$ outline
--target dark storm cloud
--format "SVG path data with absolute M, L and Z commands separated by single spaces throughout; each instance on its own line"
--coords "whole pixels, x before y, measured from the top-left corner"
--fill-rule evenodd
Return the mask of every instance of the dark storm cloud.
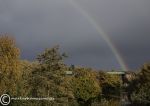
M 120 68 L 114 56 L 106 43 L 100 36 L 84 15 L 69 3 L 68 0 L 10 0 L 0 0 L 0 32 L 7 32 L 13 34 L 16 38 L 18 44 L 22 51 L 22 58 L 28 59 L 32 59 L 45 48 L 51 47 L 55 45 L 60 44 L 61 50 L 68 53 L 69 57 L 66 61 L 67 64 L 74 64 L 91 67 L 108 69 L 115 68 Z M 131 68 L 136 68 L 145 62 L 150 61 L 150 51 L 149 47 L 150 43 L 149 41 L 150 37 L 150 1 L 146 0 L 81 0 L 74 0 L 86 11 L 95 19 L 96 23 L 100 25 L 103 29 L 113 40 L 119 49 L 119 50 L 130 67 Z

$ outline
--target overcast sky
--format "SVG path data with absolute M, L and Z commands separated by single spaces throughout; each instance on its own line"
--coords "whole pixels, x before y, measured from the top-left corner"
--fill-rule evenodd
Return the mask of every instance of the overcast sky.
M 68 64 L 71 64 L 90 67 L 98 69 L 119 69 L 120 67 L 114 55 L 106 43 L 101 36 L 82 13 L 67 0 L 0 0 L 0 33 L 8 33 L 12 34 L 16 38 L 18 46 L 21 50 L 21 56 L 23 59 L 34 60 L 37 54 L 41 52 L 46 48 L 50 48 L 56 45 L 60 45 L 61 52 L 65 52 L 68 54 L 69 58 L 64 61 Z M 142 64 L 150 61 L 150 0 L 75 0 L 78 4 L 94 18 L 96 23 L 101 26 L 107 35 L 112 38 L 113 41 L 119 50 L 124 60 L 130 69 L 135 69 L 141 67 Z

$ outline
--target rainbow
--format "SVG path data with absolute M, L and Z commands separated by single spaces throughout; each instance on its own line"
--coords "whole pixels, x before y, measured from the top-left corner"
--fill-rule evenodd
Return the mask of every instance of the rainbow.
M 113 41 L 103 30 L 100 25 L 98 25 L 92 16 L 86 11 L 82 8 L 81 7 L 78 3 L 73 0 L 69 0 L 70 4 L 74 6 L 78 11 L 80 11 L 83 16 L 86 17 L 86 18 L 97 31 L 105 41 L 108 45 L 115 56 L 117 61 L 118 61 L 119 64 L 121 68 L 121 70 L 126 71 L 128 71 L 128 69 L 127 65 L 126 65 L 124 60 L 120 53 L 119 52 L 119 51 L 115 45 L 115 43 L 113 43 Z

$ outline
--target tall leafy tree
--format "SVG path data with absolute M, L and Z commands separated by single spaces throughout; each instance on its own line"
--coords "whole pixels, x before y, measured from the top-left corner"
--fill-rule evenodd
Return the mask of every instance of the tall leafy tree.
M 118 96 L 119 98 L 120 92 L 120 86 L 122 82 L 121 83 L 121 79 L 119 75 L 114 75 L 108 74 L 104 72 L 100 71 L 98 75 L 99 82 L 102 87 L 102 92 L 105 97 L 112 98 L 112 96 L 117 97 Z
M 72 81 L 71 81 L 74 94 L 74 95 L 78 102 L 81 106 L 90 106 L 92 102 L 99 94 L 100 92 L 101 94 L 101 88 L 98 83 L 98 80 L 96 78 L 95 73 L 90 70 L 92 69 L 80 68 L 76 68 L 74 73 L 74 77 L 73 77 Z
M 22 72 L 21 76 L 17 85 L 17 90 L 18 94 L 17 92 L 17 97 L 33 97 L 31 93 L 31 91 L 33 87 L 30 83 L 30 82 L 32 78 L 31 75 L 32 77 L 32 73 L 35 69 L 36 68 L 38 67 L 39 63 L 36 61 L 30 62 L 26 60 L 20 60 L 20 71 Z M 19 105 L 24 106 L 38 106 L 38 105 L 37 101 L 33 100 L 34 101 L 28 100 L 24 101 L 20 100 L 13 100 L 15 101 L 11 101 L 11 105 L 14 106 L 21 106 Z
M 55 47 L 50 49 L 46 49 L 44 52 L 39 55 L 38 55 L 37 59 L 39 63 L 39 65 L 34 70 L 32 73 L 31 79 L 30 82 L 31 86 L 33 86 L 32 89 L 32 95 L 35 97 L 54 97 L 55 99 L 54 103 L 63 102 L 65 101 L 61 99 L 64 97 L 64 98 L 68 96 L 68 94 L 65 81 L 65 71 L 67 71 L 67 68 L 65 64 L 63 63 L 64 55 L 59 53 L 59 47 L 57 46 Z M 52 103 L 50 102 L 47 104 L 49 105 Z M 65 100 L 67 100 L 66 98 Z
M 139 74 L 140 80 L 143 82 L 141 83 L 145 82 L 144 83 L 150 82 L 150 64 L 146 63 L 145 63 L 142 68 Z
M 131 83 L 129 87 L 129 91 L 131 95 L 130 96 L 132 101 L 136 103 L 139 103 L 146 104 L 150 105 L 150 95 L 149 97 L 150 93 L 150 89 L 149 91 L 150 87 L 150 64 L 146 63 L 148 64 L 144 64 L 142 68 L 141 67 L 141 71 L 137 74 L 136 80 L 135 78 Z
M 17 83 L 19 80 L 21 74 L 20 67 L 20 60 L 19 62 L 20 53 L 19 49 L 16 47 L 15 40 L 7 35 L 0 35 L 0 95 L 4 93 L 8 93 L 12 96 L 17 95 Z

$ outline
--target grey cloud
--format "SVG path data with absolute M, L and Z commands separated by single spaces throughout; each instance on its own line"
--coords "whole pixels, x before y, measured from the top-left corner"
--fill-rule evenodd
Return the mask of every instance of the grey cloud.
M 37 54 L 41 52 L 46 48 L 51 47 L 54 45 L 60 44 L 61 50 L 68 53 L 69 57 L 66 61 L 67 64 L 74 64 L 91 67 L 108 69 L 115 68 L 120 68 L 112 52 L 106 43 L 99 34 L 89 22 L 85 16 L 68 2 L 68 0 L 12 0 L 0 0 L 0 32 L 7 32 L 13 34 L 16 38 L 18 46 L 21 48 L 22 54 L 22 58 L 31 60 L 35 58 Z M 150 51 L 149 47 L 150 43 L 149 41 L 150 37 L 150 10 L 150 1 L 142 0 L 106 0 L 74 0 L 86 11 L 91 15 L 98 25 L 100 25 L 103 29 L 114 42 L 123 56 L 128 65 L 132 69 L 138 68 L 141 64 L 150 60 Z

